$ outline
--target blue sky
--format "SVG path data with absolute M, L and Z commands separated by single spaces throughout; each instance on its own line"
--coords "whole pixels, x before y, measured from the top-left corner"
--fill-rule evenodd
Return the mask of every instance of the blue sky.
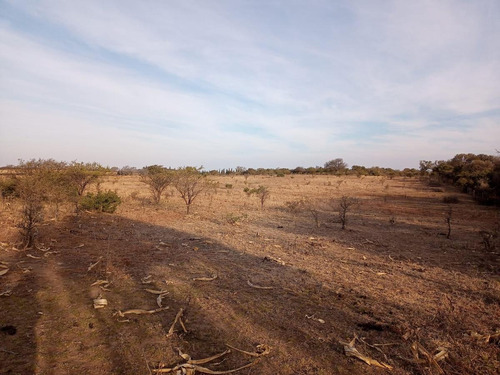
M 380 166 L 397 168 L 417 167 L 420 159 L 448 159 L 461 152 L 494 154 L 500 145 L 500 2 L 496 0 L 349 1 L 324 0 L 298 1 L 184 0 L 180 1 L 0 0 L 0 165 L 16 164 L 18 159 L 45 158 L 99 162 L 111 166 L 162 164 L 167 166 L 202 165 L 207 169 L 245 167 L 287 167 L 323 165 L 327 161 L 341 156 L 350 165 Z

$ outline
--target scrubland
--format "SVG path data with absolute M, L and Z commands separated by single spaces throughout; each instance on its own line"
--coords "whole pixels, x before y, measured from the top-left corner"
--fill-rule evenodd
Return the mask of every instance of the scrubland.
M 291 175 L 211 177 L 218 186 L 199 195 L 187 215 L 184 203 L 173 188 L 168 190 L 159 205 L 151 203 L 149 191 L 137 176 L 107 176 L 99 187 L 116 191 L 123 201 L 114 214 L 80 212 L 77 216 L 71 206 L 64 207 L 57 221 L 48 206 L 39 234 L 37 248 L 17 249 L 19 212 L 16 201 L 0 203 L 0 260 L 7 272 L 0 277 L 0 372 L 7 374 L 149 374 L 187 362 L 178 351 L 200 360 L 227 351 L 228 345 L 248 352 L 264 354 L 255 357 L 234 349 L 219 358 L 197 365 L 216 373 L 252 364 L 236 373 L 251 374 L 498 374 L 500 367 L 500 256 L 498 248 L 499 208 L 481 206 L 449 187 L 432 187 L 417 178 Z M 347 212 L 346 228 L 342 231 L 337 207 L 343 196 L 358 200 Z M 262 207 L 258 198 L 243 191 L 265 185 L 271 193 Z M 368 360 L 379 361 L 370 365 L 351 355 L 355 347 Z M 99 297 L 107 301 L 106 307 L 95 309 L 92 302 Z M 132 309 L 155 311 L 150 314 L 123 313 Z M 444 203 L 444 197 L 458 196 L 458 203 Z

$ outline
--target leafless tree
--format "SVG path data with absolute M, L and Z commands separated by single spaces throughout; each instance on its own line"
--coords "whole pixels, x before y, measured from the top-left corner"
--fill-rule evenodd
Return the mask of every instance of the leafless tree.
M 356 198 L 348 196 L 342 196 L 341 198 L 338 206 L 339 210 L 339 218 L 342 225 L 342 229 L 344 230 L 346 226 L 347 222 L 347 213 L 352 210 L 353 207 L 359 203 L 359 200 Z

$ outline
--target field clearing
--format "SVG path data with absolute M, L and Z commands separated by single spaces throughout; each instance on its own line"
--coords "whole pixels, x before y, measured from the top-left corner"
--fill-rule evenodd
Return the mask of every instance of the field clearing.
M 265 176 L 212 177 L 218 184 L 217 191 L 200 195 L 186 216 L 184 202 L 172 189 L 158 207 L 150 203 L 147 187 L 135 176 L 109 176 L 99 188 L 116 190 L 124 201 L 115 214 L 83 213 L 76 217 L 67 206 L 65 219 L 52 221 L 50 207 L 40 233 L 41 249 L 17 251 L 16 204 L 3 202 L 0 214 L 0 258 L 10 269 L 0 280 L 0 301 L 0 374 L 149 374 L 161 366 L 170 367 L 183 362 L 176 348 L 198 360 L 226 351 L 227 344 L 253 353 L 259 343 L 270 347 L 270 354 L 259 357 L 254 365 L 236 372 L 240 374 L 377 374 L 389 372 L 345 355 L 343 344 L 358 336 L 355 346 L 362 354 L 391 366 L 393 374 L 498 374 L 500 369 L 499 336 L 487 337 L 500 331 L 500 255 L 496 249 L 486 250 L 479 231 L 498 231 L 499 208 L 479 206 L 470 198 L 448 187 L 432 188 L 417 179 L 404 178 L 291 175 L 283 177 Z M 234 350 L 223 357 L 202 365 L 216 371 L 230 370 L 252 362 L 255 358 Z M 309 211 L 292 212 L 288 202 L 304 199 L 334 199 L 334 204 L 318 206 L 319 228 Z M 348 215 L 347 229 L 341 231 L 336 205 L 343 195 L 359 198 L 359 203 Z M 157 296 L 144 289 L 165 290 L 162 305 L 169 308 L 152 314 L 118 316 L 116 312 L 131 309 L 157 309 Z M 272 194 L 262 209 L 257 197 L 248 197 L 242 189 L 267 186 Z M 456 195 L 460 201 L 452 205 L 451 238 L 446 239 L 448 205 L 443 203 L 443 196 Z M 180 308 L 187 333 L 176 323 L 173 335 L 168 333 Z M 106 308 L 93 309 L 92 301 L 100 295 L 108 301 Z M 430 353 L 419 352 L 417 361 L 412 347 L 417 342 Z M 106 279 L 110 285 L 103 289 L 92 283 Z M 447 357 L 437 362 L 431 358 L 441 351 Z

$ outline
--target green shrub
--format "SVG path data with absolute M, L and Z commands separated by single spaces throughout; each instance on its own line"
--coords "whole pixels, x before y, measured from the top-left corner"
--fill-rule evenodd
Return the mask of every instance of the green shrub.
M 109 213 L 113 213 L 121 202 L 121 198 L 117 194 L 116 192 L 108 190 L 107 192 L 98 192 L 97 194 L 89 193 L 82 198 L 80 205 L 82 209 Z

